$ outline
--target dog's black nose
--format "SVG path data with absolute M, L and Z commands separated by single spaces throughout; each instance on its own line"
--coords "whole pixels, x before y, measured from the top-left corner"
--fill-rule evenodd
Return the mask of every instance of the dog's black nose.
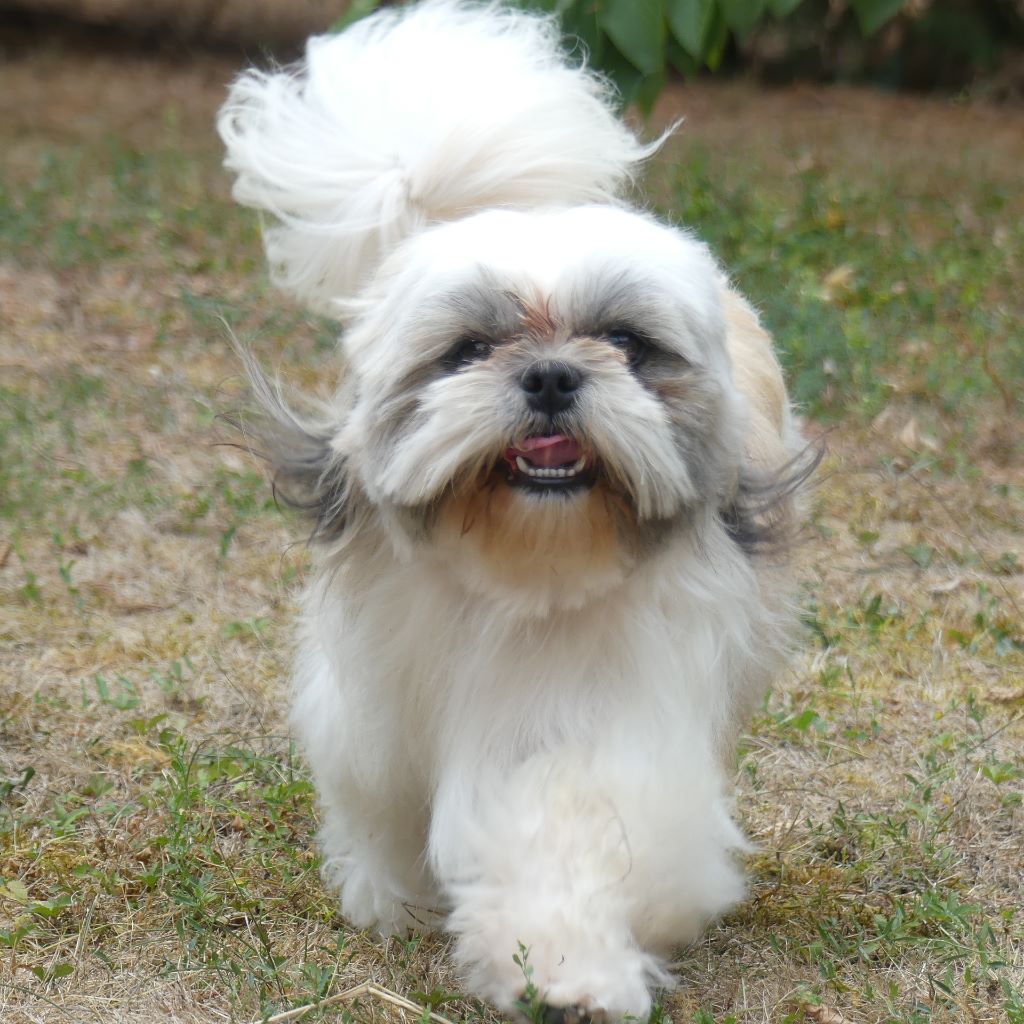
M 578 391 L 583 381 L 581 372 L 566 362 L 545 361 L 532 364 L 521 377 L 521 386 L 527 397 L 527 402 L 532 409 L 552 416 L 569 408 L 575 400 Z

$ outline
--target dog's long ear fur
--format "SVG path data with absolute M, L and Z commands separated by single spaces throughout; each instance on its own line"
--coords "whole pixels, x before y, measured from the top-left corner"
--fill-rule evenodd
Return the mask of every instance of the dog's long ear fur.
M 778 553 L 793 542 L 800 519 L 798 512 L 801 495 L 825 454 L 824 443 L 811 443 L 781 466 L 770 472 L 747 465 L 742 467 L 736 491 L 732 500 L 720 513 L 728 534 L 748 554 Z
M 312 522 L 311 542 L 332 541 L 354 530 L 366 517 L 368 506 L 347 471 L 345 458 L 331 444 L 337 431 L 337 417 L 327 407 L 319 407 L 307 397 L 302 403 L 311 408 L 309 413 L 300 413 L 284 398 L 282 385 L 268 378 L 251 352 L 236 341 L 233 346 L 245 369 L 249 383 L 250 405 L 246 412 L 227 415 L 223 418 L 242 434 L 242 447 L 266 463 L 270 472 L 275 499 L 304 513 Z
M 267 213 L 274 219 L 265 231 L 265 244 L 275 281 L 312 308 L 341 319 L 359 310 L 354 298 L 388 252 L 409 235 L 429 225 L 493 207 L 532 208 L 613 200 L 661 141 L 643 146 L 615 114 L 615 93 L 605 80 L 565 55 L 555 19 L 507 7 L 454 0 L 431 0 L 405 8 L 387 8 L 339 33 L 311 38 L 304 61 L 292 69 L 246 72 L 234 82 L 217 121 L 227 151 L 226 166 L 237 175 L 233 193 L 237 201 Z

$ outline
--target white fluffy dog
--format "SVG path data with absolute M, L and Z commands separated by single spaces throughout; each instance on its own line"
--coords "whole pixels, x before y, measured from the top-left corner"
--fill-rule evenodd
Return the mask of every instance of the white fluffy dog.
M 296 296 L 343 321 L 341 385 L 330 407 L 295 413 L 251 366 L 264 417 L 255 429 L 282 493 L 312 514 L 317 570 L 305 598 L 292 721 L 305 746 L 322 802 L 325 873 L 352 924 L 389 932 L 444 923 L 468 986 L 506 1011 L 517 1008 L 527 980 L 513 957 L 525 946 L 535 988 L 551 1019 L 645 1017 L 654 987 L 669 983 L 662 956 L 743 895 L 735 855 L 745 844 L 729 813 L 733 749 L 738 728 L 784 659 L 792 616 L 779 538 L 793 520 L 794 493 L 806 472 L 771 342 L 700 240 L 629 206 L 618 197 L 654 146 L 644 147 L 615 116 L 606 83 L 562 54 L 555 25 L 538 15 L 447 0 L 432 1 L 376 14 L 338 35 L 313 38 L 299 68 L 239 77 L 219 118 L 238 201 L 271 214 L 265 245 L 277 281 Z

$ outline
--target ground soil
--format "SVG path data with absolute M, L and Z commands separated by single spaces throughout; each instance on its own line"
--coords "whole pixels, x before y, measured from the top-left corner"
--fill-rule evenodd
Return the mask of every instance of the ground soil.
M 807 598 L 829 622 L 860 614 L 875 594 L 908 625 L 906 639 L 838 651 L 809 643 L 765 712 L 774 723 L 806 705 L 825 671 L 856 674 L 857 696 L 814 705 L 831 722 L 827 747 L 765 725 L 747 743 L 757 769 L 741 776 L 741 817 L 758 846 L 750 904 L 680 958 L 683 984 L 667 1005 L 678 1024 L 705 1006 L 721 1020 L 879 1020 L 883 1012 L 858 979 L 844 1006 L 819 1006 L 800 994 L 819 985 L 818 969 L 773 949 L 788 930 L 813 929 L 827 888 L 848 905 L 881 899 L 841 874 L 844 851 L 808 854 L 824 841 L 809 823 L 828 823 L 837 805 L 879 815 L 899 800 L 943 714 L 961 731 L 973 729 L 964 712 L 969 695 L 990 710 L 976 738 L 998 762 L 1020 763 L 1024 683 L 1019 660 L 997 657 L 989 646 L 952 643 L 950 630 L 971 632 L 992 594 L 1011 634 L 1024 606 L 1024 576 L 1006 556 L 1024 557 L 1024 467 L 1018 457 L 969 452 L 967 469 L 937 476 L 922 466 L 957 427 L 940 417 L 925 431 L 912 410 L 892 408 L 870 422 L 852 418 L 828 428 L 828 448 L 799 555 Z M 0 777 L 13 778 L 30 762 L 37 774 L 20 814 L 84 785 L 100 764 L 128 792 L 159 756 L 111 722 L 109 709 L 82 700 L 97 674 L 131 676 L 189 654 L 198 688 L 175 712 L 195 737 L 284 734 L 288 628 L 305 556 L 289 545 L 299 528 L 269 515 L 245 520 L 233 536 L 227 565 L 211 556 L 225 523 L 182 528 L 178 512 L 150 516 L 133 507 L 106 516 L 50 508 L 37 529 L 11 534 L 0 520 Z M 0 378 L 39 407 L 46 405 L 51 380 L 72 366 L 86 367 L 107 381 L 106 410 L 83 408 L 76 429 L 84 441 L 53 474 L 78 468 L 111 476 L 141 453 L 186 499 L 224 471 L 239 472 L 243 456 L 211 444 L 214 426 L 189 411 L 237 373 L 230 347 L 177 313 L 182 288 L 203 299 L 279 301 L 251 284 L 263 275 L 251 247 L 204 269 L 201 252 L 224 244 L 201 227 L 181 243 L 188 252 L 164 278 L 152 254 L 140 248 L 136 265 L 55 266 L 47 257 L 0 257 Z M 792 173 L 794 150 L 846 167 L 851 176 L 882 161 L 899 177 L 928 179 L 952 161 L 1012 184 L 1024 163 L 1024 112 L 842 89 L 759 90 L 741 82 L 701 82 L 673 87 L 655 112 L 656 122 L 687 116 L 682 141 L 757 162 L 767 179 Z M 200 188 L 228 197 L 211 125 L 236 62 L 199 54 L 185 61 L 42 44 L 0 67 L 0 152 L 10 180 L 29 190 L 45 153 L 70 154 L 112 137 L 140 152 L 165 145 L 171 124 L 183 154 L 203 171 L 180 182 L 184 202 Z M 27 968 L 49 961 L 44 947 L 23 962 L 0 951 L 0 1017 L 8 1024 L 46 1021 L 223 1021 L 239 1012 L 216 977 L 161 973 L 187 941 L 153 907 L 121 912 L 113 898 L 96 896 L 90 920 L 103 921 L 106 962 L 90 956 L 89 919 L 58 953 L 77 967 L 69 978 L 39 978 Z M 1021 817 L 992 798 L 971 762 L 945 783 L 953 824 L 947 833 L 962 901 L 982 904 L 1001 924 L 1004 955 L 1021 972 Z M 424 944 L 415 954 L 362 938 L 337 983 L 375 978 L 393 987 L 449 985 L 442 940 Z M 46 888 L 67 840 L 40 834 L 13 840 L 0 854 L 0 874 Z M 263 355 L 306 386 L 331 375 L 331 358 L 305 324 L 294 341 L 262 337 Z M 279 918 L 281 956 L 300 956 L 304 942 L 328 943 L 341 924 L 328 916 Z M 905 963 L 877 964 L 877 980 L 900 988 L 900 1005 L 931 1005 L 925 961 L 917 974 Z M 103 833 L 113 859 L 144 848 L 145 814 L 119 834 L 115 826 Z M 63 578 L 52 532 L 65 515 L 78 532 L 58 550 L 91 611 L 85 620 Z M 266 622 L 261 635 L 239 643 L 228 627 L 243 621 Z M 972 1005 L 976 1020 L 1003 1020 L 998 997 Z M 962 552 L 960 562 L 907 557 L 924 547 Z M 874 719 L 882 721 L 882 740 L 842 740 Z M 42 607 L 25 598 L 27 571 L 52 602 Z

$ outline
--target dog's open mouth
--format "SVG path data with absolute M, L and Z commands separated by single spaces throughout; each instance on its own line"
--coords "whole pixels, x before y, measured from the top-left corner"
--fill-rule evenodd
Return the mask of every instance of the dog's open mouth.
M 594 463 L 578 441 L 561 434 L 528 437 L 507 449 L 504 456 L 509 470 L 509 483 L 515 486 L 525 487 L 535 491 L 567 491 L 591 486 L 595 480 Z

